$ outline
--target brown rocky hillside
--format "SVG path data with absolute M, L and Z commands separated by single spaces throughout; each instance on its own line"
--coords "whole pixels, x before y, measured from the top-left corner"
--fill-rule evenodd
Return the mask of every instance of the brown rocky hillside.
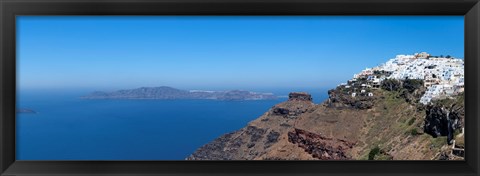
M 463 94 L 451 100 L 447 100 L 428 106 L 418 105 L 418 100 L 425 88 L 419 87 L 410 90 L 403 88 L 393 90 L 377 89 L 368 90 L 374 96 L 360 95 L 352 97 L 349 92 L 339 87 L 329 91 L 329 99 L 320 104 L 314 104 L 309 93 L 290 93 L 288 101 L 276 105 L 242 129 L 223 135 L 211 142 L 201 147 L 188 157 L 187 160 L 345 160 L 425 160 L 448 159 L 462 159 L 460 152 L 451 153 L 453 145 L 449 145 L 447 139 L 449 135 L 458 141 L 463 141 L 463 134 L 459 133 L 463 123 Z

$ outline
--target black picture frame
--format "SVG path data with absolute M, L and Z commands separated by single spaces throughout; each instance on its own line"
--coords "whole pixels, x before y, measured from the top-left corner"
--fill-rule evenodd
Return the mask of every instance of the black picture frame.
M 480 38 L 480 5 L 478 0 L 206 0 L 202 1 L 190 0 L 39 0 L 0 0 L 0 31 L 1 35 L 0 50 L 0 138 L 0 175 L 127 175 L 281 175 L 427 175 L 444 176 L 448 175 L 479 176 L 480 141 L 478 116 L 479 112 L 478 104 L 479 100 L 478 87 L 480 76 L 478 71 L 480 54 L 479 50 Z M 465 19 L 465 85 L 466 117 L 465 122 L 466 152 L 465 161 L 15 161 L 15 124 L 16 66 L 15 56 L 16 52 L 15 29 L 15 17 L 20 15 L 463 15 Z

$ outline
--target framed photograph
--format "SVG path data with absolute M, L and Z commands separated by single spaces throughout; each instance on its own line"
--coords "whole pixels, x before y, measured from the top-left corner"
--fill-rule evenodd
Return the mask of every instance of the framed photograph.
M 292 0 L 209 1 L 117 0 L 110 1 L 52 0 L 1 0 L 0 5 L 1 12 L 0 149 L 0 175 L 282 175 L 479 175 L 478 99 L 480 8 L 477 0 L 364 1 Z

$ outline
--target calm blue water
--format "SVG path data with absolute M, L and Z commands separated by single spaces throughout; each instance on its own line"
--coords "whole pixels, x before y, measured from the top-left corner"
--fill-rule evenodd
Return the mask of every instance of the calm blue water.
M 223 134 L 242 128 L 249 122 L 257 118 L 274 105 L 287 99 L 260 101 L 225 101 L 203 100 L 82 100 L 77 97 L 86 93 L 68 93 L 28 92 L 24 91 L 19 93 L 17 107 L 34 109 L 38 114 L 17 113 L 17 160 L 182 160 L 201 146 Z M 319 91 L 317 96 L 317 102 L 326 97 L 326 91 Z

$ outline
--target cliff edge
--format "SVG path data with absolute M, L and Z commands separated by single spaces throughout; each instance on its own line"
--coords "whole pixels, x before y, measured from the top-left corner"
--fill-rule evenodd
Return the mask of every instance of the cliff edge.
M 190 160 L 370 160 L 425 160 L 448 159 L 464 159 L 459 155 L 455 155 L 450 144 L 457 138 L 462 127 L 464 115 L 462 101 L 463 93 L 455 99 L 427 106 L 417 103 L 425 89 L 420 86 L 411 91 L 405 91 L 408 84 L 402 83 L 398 90 L 373 89 L 369 90 L 371 96 L 366 94 L 353 97 L 340 86 L 329 91 L 329 98 L 320 104 L 314 104 L 310 95 L 304 92 L 293 92 L 289 94 L 289 99 L 274 106 L 257 119 L 252 121 L 244 128 L 221 136 L 213 141 L 199 148 L 192 154 L 185 159 Z

